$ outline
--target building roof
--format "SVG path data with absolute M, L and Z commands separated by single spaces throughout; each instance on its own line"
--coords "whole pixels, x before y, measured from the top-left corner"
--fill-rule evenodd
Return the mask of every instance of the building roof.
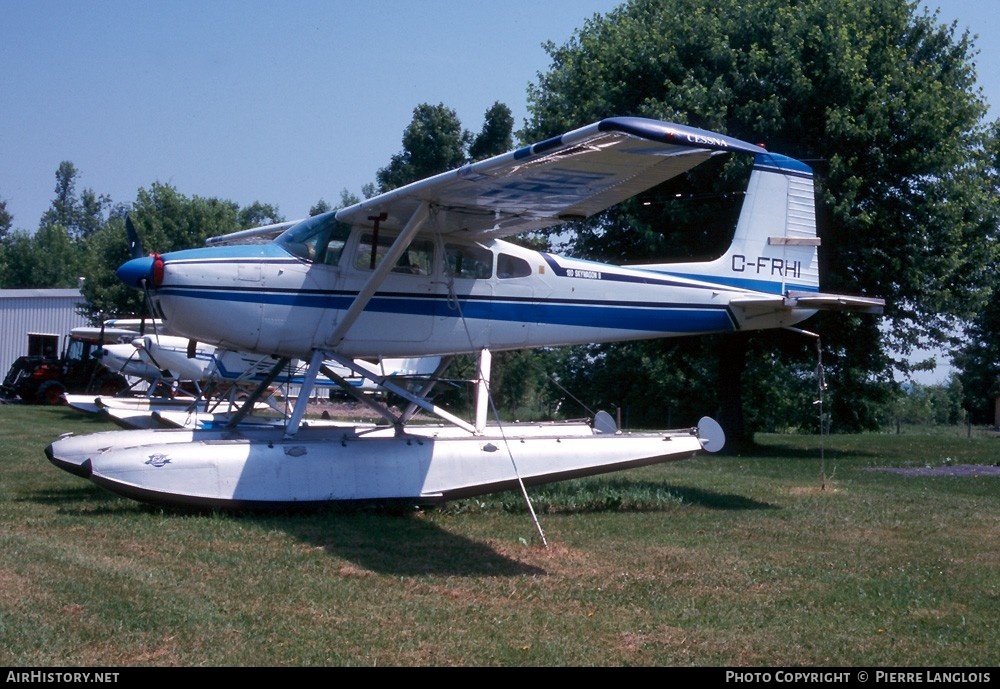
M 11 298 L 27 298 L 36 297 L 59 298 L 82 298 L 82 294 L 78 288 L 62 288 L 60 289 L 0 289 L 0 298 L 8 299 Z

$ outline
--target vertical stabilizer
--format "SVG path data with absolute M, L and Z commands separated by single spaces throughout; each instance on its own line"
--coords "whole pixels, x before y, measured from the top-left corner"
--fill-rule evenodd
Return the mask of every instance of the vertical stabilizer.
M 802 162 L 782 155 L 762 152 L 757 154 L 732 243 L 724 255 L 714 261 L 649 265 L 641 267 L 681 277 L 704 279 L 742 289 L 778 294 L 793 292 L 817 292 L 819 287 L 818 260 L 819 239 L 817 235 L 813 174 L 811 168 Z

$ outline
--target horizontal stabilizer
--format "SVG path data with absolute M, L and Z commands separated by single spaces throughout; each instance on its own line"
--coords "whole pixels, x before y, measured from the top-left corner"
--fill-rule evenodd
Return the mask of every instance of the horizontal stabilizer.
M 849 311 L 872 314 L 882 314 L 884 310 L 885 300 L 881 298 L 864 297 L 836 294 L 804 292 L 789 292 L 785 300 L 787 305 L 796 308 Z
M 738 330 L 755 330 L 778 327 L 790 327 L 820 310 L 845 311 L 872 314 L 882 314 L 884 306 L 884 299 L 814 292 L 800 292 L 790 291 L 783 295 L 754 295 L 750 294 L 732 297 L 729 302 L 729 309 Z
M 836 294 L 809 292 L 789 292 L 784 296 L 779 295 L 743 296 L 735 297 L 729 301 L 730 306 L 747 312 L 759 312 L 797 309 L 850 311 L 874 314 L 883 314 L 885 299 Z

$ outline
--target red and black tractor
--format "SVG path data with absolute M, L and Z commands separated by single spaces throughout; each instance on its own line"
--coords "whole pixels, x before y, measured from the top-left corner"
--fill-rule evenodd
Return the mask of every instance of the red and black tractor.
M 63 355 L 59 356 L 28 355 L 19 357 L 11 366 L 0 387 L 0 393 L 6 399 L 18 399 L 26 403 L 39 404 L 65 404 L 64 394 L 91 393 L 103 395 L 114 395 L 130 386 L 124 376 L 105 367 L 101 362 L 102 335 L 87 336 L 74 333 L 69 336 Z

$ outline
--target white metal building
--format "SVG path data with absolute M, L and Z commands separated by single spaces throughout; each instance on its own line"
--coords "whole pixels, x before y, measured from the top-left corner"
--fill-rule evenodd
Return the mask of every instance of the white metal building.
M 88 325 L 87 319 L 78 313 L 77 307 L 85 302 L 79 290 L 74 289 L 0 289 L 0 381 L 19 356 L 30 354 L 41 354 L 49 351 L 56 355 L 61 353 L 67 337 L 72 328 Z

